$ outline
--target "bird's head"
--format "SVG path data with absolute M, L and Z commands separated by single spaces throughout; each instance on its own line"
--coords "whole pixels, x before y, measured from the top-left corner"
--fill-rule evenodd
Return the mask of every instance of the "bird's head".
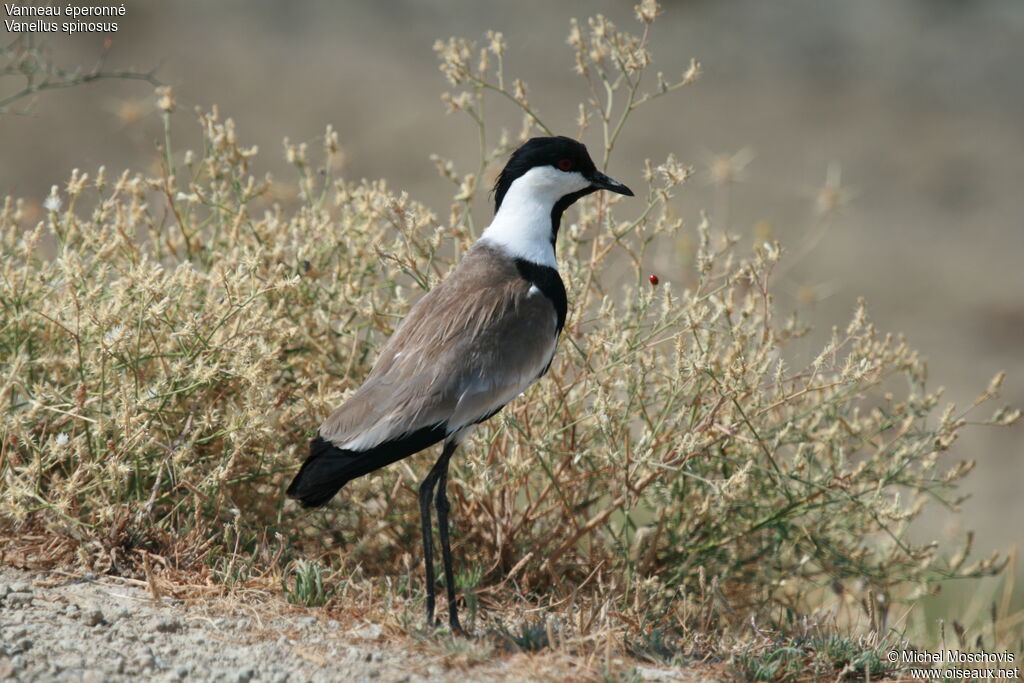
M 480 239 L 499 244 L 511 255 L 551 267 L 557 267 L 554 251 L 562 215 L 576 200 L 595 191 L 604 189 L 632 197 L 633 192 L 626 186 L 597 170 L 584 145 L 569 137 L 531 138 L 513 153 L 499 177 L 494 188 L 496 216 Z
M 494 188 L 496 214 L 507 199 L 517 202 L 529 200 L 534 201 L 549 202 L 558 213 L 552 217 L 556 222 L 555 228 L 562 212 L 579 198 L 602 189 L 633 197 L 633 192 L 625 185 L 598 171 L 583 144 L 565 136 L 532 138 L 517 149 L 512 155 L 498 178 Z

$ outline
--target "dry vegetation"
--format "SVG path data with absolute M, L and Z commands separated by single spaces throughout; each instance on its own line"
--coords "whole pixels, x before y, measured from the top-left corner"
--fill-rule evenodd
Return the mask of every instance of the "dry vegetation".
M 661 662 L 730 658 L 736 670 L 753 678 L 882 674 L 885 646 L 915 637 L 904 608 L 948 578 L 995 575 L 1006 562 L 996 557 L 968 563 L 969 537 L 957 552 L 910 540 L 905 530 L 928 502 L 956 506 L 958 482 L 972 467 L 947 453 L 971 412 L 997 395 L 998 377 L 968 411 L 958 411 L 927 386 L 924 361 L 899 336 L 877 332 L 862 306 L 816 357 L 802 361 L 789 344 L 805 332 L 798 313 L 784 316 L 772 303 L 771 274 L 783 251 L 774 243 L 747 246 L 708 223 L 684 225 L 671 204 L 691 170 L 670 155 L 643 168 L 646 187 L 631 204 L 602 195 L 586 198 L 562 230 L 558 254 L 572 309 L 551 374 L 479 431 L 453 464 L 454 541 L 471 626 L 487 637 L 444 645 L 465 664 L 492 656 L 498 644 L 528 650 L 550 647 L 584 655 L 593 676 L 613 652 Z M 321 151 L 285 143 L 297 175 L 297 200 L 284 202 L 288 185 L 252 175 L 254 155 L 216 110 L 198 113 L 204 148 L 181 152 L 172 146 L 173 93 L 161 88 L 158 97 L 166 128 L 161 174 L 75 174 L 47 200 L 45 221 L 28 225 L 20 200 L 6 198 L 0 216 L 3 257 L 0 281 L 0 398 L 6 407 L 0 456 L 7 558 L 24 563 L 60 560 L 112 572 L 207 580 L 230 590 L 281 585 L 291 601 L 380 620 L 393 632 L 416 635 L 423 609 L 415 487 L 431 458 L 416 457 L 350 485 L 327 511 L 311 514 L 284 503 L 282 491 L 319 419 L 361 383 L 382 343 L 414 299 L 442 278 L 480 230 L 469 209 L 517 140 L 548 130 L 521 83 L 504 75 L 502 36 L 494 33 L 480 46 L 454 39 L 437 45 L 450 109 L 470 115 L 480 136 L 479 166 L 467 174 L 440 157 L 436 166 L 455 186 L 450 218 L 442 221 L 385 182 L 340 178 L 339 134 L 328 128 Z M 650 74 L 646 39 L 657 14 L 653 1 L 636 8 L 642 34 L 628 35 L 601 17 L 571 27 L 569 43 L 592 97 L 579 105 L 579 125 L 600 165 L 614 164 L 615 145 L 634 108 L 687 86 L 700 74 L 695 62 L 676 80 Z M 994 605 L 991 624 L 966 626 L 988 646 L 1021 650 L 1021 620 Z M 519 107 L 524 124 L 518 135 L 488 130 L 483 105 Z M 679 268 L 652 285 L 644 268 L 654 250 L 673 252 Z M 1019 413 L 1002 409 L 988 422 L 1008 425 Z

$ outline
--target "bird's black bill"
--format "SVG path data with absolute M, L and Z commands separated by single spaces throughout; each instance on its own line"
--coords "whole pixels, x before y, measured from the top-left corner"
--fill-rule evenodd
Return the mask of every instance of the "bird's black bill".
M 607 190 L 628 196 L 634 196 L 634 193 L 625 185 L 596 170 L 591 179 L 591 187 L 598 189 L 602 189 Z

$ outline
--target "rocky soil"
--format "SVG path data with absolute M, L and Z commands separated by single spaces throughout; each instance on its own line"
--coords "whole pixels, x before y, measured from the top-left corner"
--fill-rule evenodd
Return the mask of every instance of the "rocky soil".
M 225 681 L 230 683 L 357 680 L 411 681 L 456 678 L 439 663 L 398 651 L 379 641 L 381 628 L 371 625 L 345 625 L 306 614 L 282 614 L 270 617 L 242 606 L 204 605 L 164 597 L 157 603 L 139 582 L 89 575 L 36 574 L 0 567 L 0 681 L 173 681 L 186 680 Z
M 344 681 L 379 681 L 411 683 L 418 681 L 590 681 L 596 676 L 563 653 L 551 652 L 490 657 L 471 667 L 455 645 L 444 646 L 443 637 L 423 648 L 386 638 L 378 624 L 344 624 L 264 597 L 258 600 L 212 598 L 183 600 L 162 596 L 156 601 L 143 582 L 90 574 L 28 572 L 0 565 L 0 681 L 60 681 L 88 683 L 131 681 L 213 681 L 233 683 Z M 708 681 L 710 671 L 678 670 L 617 661 L 609 678 L 645 681 Z

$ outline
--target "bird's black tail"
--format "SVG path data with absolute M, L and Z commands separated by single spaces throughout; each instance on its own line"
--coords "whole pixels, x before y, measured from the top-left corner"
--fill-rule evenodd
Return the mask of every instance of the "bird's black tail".
M 289 498 L 298 499 L 303 507 L 319 507 L 325 504 L 349 481 L 353 478 L 351 472 L 363 454 L 338 448 L 318 434 L 310 443 L 309 455 L 287 489 L 286 494 Z
M 289 498 L 297 499 L 303 507 L 312 508 L 323 506 L 349 481 L 411 455 L 440 441 L 447 434 L 443 424 L 421 429 L 398 439 L 381 444 L 366 451 L 358 452 L 339 448 L 318 434 L 310 443 L 309 455 L 285 493 Z

